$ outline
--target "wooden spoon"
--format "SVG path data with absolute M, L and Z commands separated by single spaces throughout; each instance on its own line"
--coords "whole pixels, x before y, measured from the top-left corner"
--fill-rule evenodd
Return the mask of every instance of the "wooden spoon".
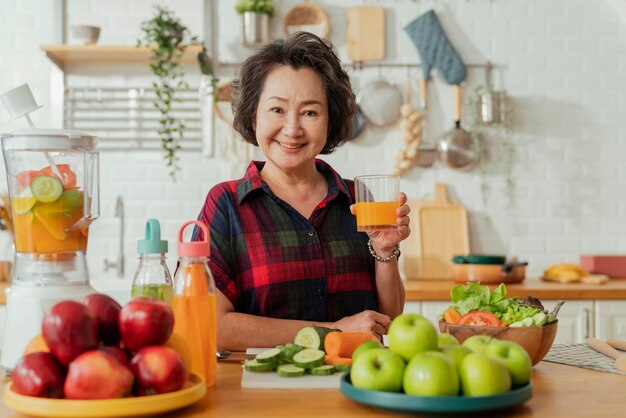
M 586 342 L 588 346 L 595 350 L 599 352 L 615 359 L 614 367 L 621 371 L 626 373 L 626 355 L 616 350 L 610 346 L 606 343 L 595 338 L 587 338 Z

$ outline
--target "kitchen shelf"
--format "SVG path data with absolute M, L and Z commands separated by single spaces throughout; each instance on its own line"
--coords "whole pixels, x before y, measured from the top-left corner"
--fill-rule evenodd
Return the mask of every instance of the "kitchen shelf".
M 88 45 L 84 46 L 66 45 L 42 45 L 41 49 L 46 52 L 48 58 L 54 62 L 59 68 L 63 69 L 66 64 L 84 64 L 105 63 L 109 64 L 113 63 L 118 64 L 147 64 L 153 47 L 117 46 L 108 46 Z M 182 59 L 182 63 L 193 63 L 197 60 L 196 55 L 203 50 L 201 45 L 189 45 L 186 49 Z

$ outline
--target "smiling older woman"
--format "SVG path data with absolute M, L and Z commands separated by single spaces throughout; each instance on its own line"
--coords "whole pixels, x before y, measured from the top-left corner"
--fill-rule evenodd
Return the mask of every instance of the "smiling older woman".
M 239 79 L 233 85 L 234 126 L 244 140 L 259 147 L 267 161 L 252 161 L 243 178 L 218 184 L 208 194 L 199 218 L 210 227 L 211 257 L 210 264 L 218 290 L 218 347 L 232 350 L 242 350 L 248 347 L 267 347 L 292 341 L 297 331 L 308 324 L 350 331 L 367 331 L 379 337 L 384 334 L 392 319 L 402 312 L 405 296 L 397 264 L 398 243 L 410 234 L 408 212 L 404 193 L 397 211 L 398 230 L 366 233 L 357 231 L 354 213 L 354 183 L 344 179 L 317 155 L 330 153 L 350 138 L 352 119 L 357 108 L 348 75 L 343 69 L 332 45 L 309 33 L 299 32 L 286 39 L 277 40 L 264 46 L 243 64 Z M 369 239 L 376 258 L 368 248 Z

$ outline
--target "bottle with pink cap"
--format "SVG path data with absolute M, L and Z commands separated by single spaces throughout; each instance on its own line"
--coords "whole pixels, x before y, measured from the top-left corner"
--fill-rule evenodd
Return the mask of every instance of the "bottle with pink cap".
M 180 335 L 188 344 L 191 356 L 190 370 L 204 379 L 207 386 L 214 386 L 216 378 L 217 359 L 216 355 L 217 347 L 216 295 L 214 280 L 208 265 L 208 259 L 210 254 L 209 231 L 207 226 L 199 221 L 188 221 L 179 229 L 178 246 L 179 257 L 174 277 L 174 294 L 172 300 L 172 308 L 175 319 L 174 332 Z M 203 240 L 192 242 L 183 242 L 183 232 L 187 226 L 194 224 L 203 231 Z

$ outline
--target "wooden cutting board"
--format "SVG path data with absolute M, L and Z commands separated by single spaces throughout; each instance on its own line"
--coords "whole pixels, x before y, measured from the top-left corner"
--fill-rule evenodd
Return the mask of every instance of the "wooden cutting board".
M 277 389 L 300 389 L 304 388 L 311 389 L 339 389 L 341 377 L 344 373 L 335 373 L 329 376 L 317 376 L 307 375 L 296 377 L 281 377 L 275 372 L 250 372 L 243 369 L 241 384 L 241 388 L 262 389 L 274 388 Z M 245 352 L 248 354 L 258 354 L 268 348 L 250 348 Z
M 383 60 L 385 57 L 385 13 L 384 8 L 370 6 L 368 7 L 349 7 L 347 11 L 347 38 L 348 56 L 353 62 L 377 60 Z
M 402 244 L 402 254 L 404 258 L 404 271 L 407 278 L 430 279 L 453 279 L 453 269 L 452 256 L 457 255 L 469 254 L 470 248 L 466 208 L 451 201 L 448 196 L 446 185 L 442 183 L 435 183 L 435 196 L 433 200 L 412 200 L 408 202 L 411 209 L 411 235 Z

